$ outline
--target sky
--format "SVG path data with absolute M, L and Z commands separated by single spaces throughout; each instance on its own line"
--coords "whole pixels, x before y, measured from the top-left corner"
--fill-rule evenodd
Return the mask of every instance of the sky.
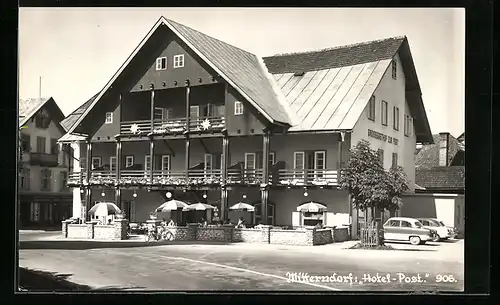
M 465 131 L 465 10 L 458 8 L 389 9 L 385 8 L 231 8 L 20 8 L 19 25 L 19 99 L 43 96 L 52 96 L 66 116 L 103 88 L 159 18 L 163 16 L 262 57 L 275 54 L 308 51 L 403 35 L 407 36 L 421 87 L 423 99 L 432 133 L 449 132 L 456 137 Z

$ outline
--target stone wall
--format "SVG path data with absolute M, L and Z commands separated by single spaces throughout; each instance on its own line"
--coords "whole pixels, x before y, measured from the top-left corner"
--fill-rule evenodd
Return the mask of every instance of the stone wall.
M 85 224 L 68 224 L 67 227 L 67 231 L 62 233 L 67 235 L 65 237 L 69 238 L 86 239 L 87 237 L 87 225 Z
M 334 230 L 333 238 L 333 242 L 341 242 L 349 240 L 349 227 L 336 227 Z
M 232 238 L 233 242 L 237 242 L 256 243 L 260 243 L 264 242 L 262 239 L 262 231 L 261 229 L 241 228 L 234 228 Z
M 103 240 L 113 240 L 114 238 L 115 233 L 114 226 L 112 225 L 96 225 L 94 228 L 94 239 Z
M 269 243 L 273 244 L 296 245 L 313 245 L 313 229 L 303 230 L 283 230 L 271 229 L 270 234 Z
M 207 241 L 226 241 L 227 238 L 225 237 L 224 232 L 224 227 L 198 227 L 196 233 L 196 240 Z
M 317 230 L 313 230 L 313 245 L 321 245 L 331 243 L 333 242 L 333 239 L 334 229 L 315 229 Z

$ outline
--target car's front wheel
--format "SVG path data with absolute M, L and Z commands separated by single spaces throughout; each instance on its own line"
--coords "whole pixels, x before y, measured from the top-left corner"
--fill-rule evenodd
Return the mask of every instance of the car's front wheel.
M 419 245 L 421 243 L 421 239 L 417 236 L 414 236 L 410 237 L 410 243 L 413 245 Z
M 432 241 L 437 242 L 439 242 L 441 240 L 441 236 L 440 238 L 439 234 L 436 233 L 433 238 Z

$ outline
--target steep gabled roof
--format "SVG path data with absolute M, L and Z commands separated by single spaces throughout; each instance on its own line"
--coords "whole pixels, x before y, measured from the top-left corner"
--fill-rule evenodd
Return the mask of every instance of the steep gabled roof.
M 84 111 L 82 115 L 75 121 L 69 130 L 69 134 L 80 124 L 83 119 L 99 101 L 140 50 L 143 46 L 161 25 L 165 25 L 185 43 L 203 60 L 221 76 L 245 98 L 262 114 L 272 123 L 279 123 L 288 125 L 292 122 L 287 112 L 286 108 L 279 99 L 268 79 L 265 69 L 262 68 L 257 57 L 251 53 L 247 52 L 173 21 L 161 17 L 137 47 L 102 90 Z
M 18 118 L 19 116 L 19 127 L 21 127 L 27 123 L 30 119 L 44 107 L 49 108 L 49 112 L 51 117 L 58 127 L 65 131 L 67 130 L 61 126 L 60 122 L 64 119 L 64 115 L 59 107 L 53 98 L 49 97 L 50 98 L 37 98 L 19 99 L 18 103 L 19 109 Z
M 439 166 L 439 154 L 440 146 L 439 148 L 440 137 L 439 133 L 432 136 L 435 144 L 423 145 L 415 157 L 415 165 L 417 169 L 428 169 Z M 463 150 L 462 146 L 458 140 L 450 134 L 448 140 L 448 164 L 451 164 L 451 162 L 455 157 L 458 152 Z
M 353 128 L 376 88 L 394 56 L 399 53 L 406 79 L 406 95 L 411 112 L 415 119 L 415 127 L 417 142 L 428 143 L 432 141 L 432 137 L 428 121 L 423 104 L 420 87 L 406 36 L 385 39 L 332 48 L 316 51 L 277 55 L 263 58 L 270 73 L 274 74 L 291 108 L 298 114 L 300 122 L 298 126 L 294 126 L 290 131 L 327 130 L 349 130 Z
M 67 130 L 69 130 L 76 122 L 95 99 L 97 97 L 98 93 L 97 93 L 87 101 L 76 109 L 64 119 L 61 123 L 62 126 Z

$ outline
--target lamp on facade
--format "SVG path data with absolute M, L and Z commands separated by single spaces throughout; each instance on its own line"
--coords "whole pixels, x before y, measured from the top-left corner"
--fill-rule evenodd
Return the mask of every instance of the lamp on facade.
M 203 198 L 206 199 L 207 197 L 207 193 L 206 192 L 203 194 Z
M 305 189 L 304 194 L 305 197 L 309 196 L 308 195 L 307 189 Z
M 82 194 L 84 193 L 84 189 L 82 187 L 80 190 L 81 195 Z
M 103 189 L 101 195 L 103 197 L 106 195 Z
M 166 195 L 166 196 L 169 200 L 172 196 L 172 193 L 171 192 L 167 192 Z
M 133 197 L 136 198 L 137 196 L 137 194 L 135 190 L 134 189 Z
M 246 193 L 245 195 L 244 193 L 242 197 L 244 198 L 242 199 L 244 199 L 248 198 L 247 197 Z

